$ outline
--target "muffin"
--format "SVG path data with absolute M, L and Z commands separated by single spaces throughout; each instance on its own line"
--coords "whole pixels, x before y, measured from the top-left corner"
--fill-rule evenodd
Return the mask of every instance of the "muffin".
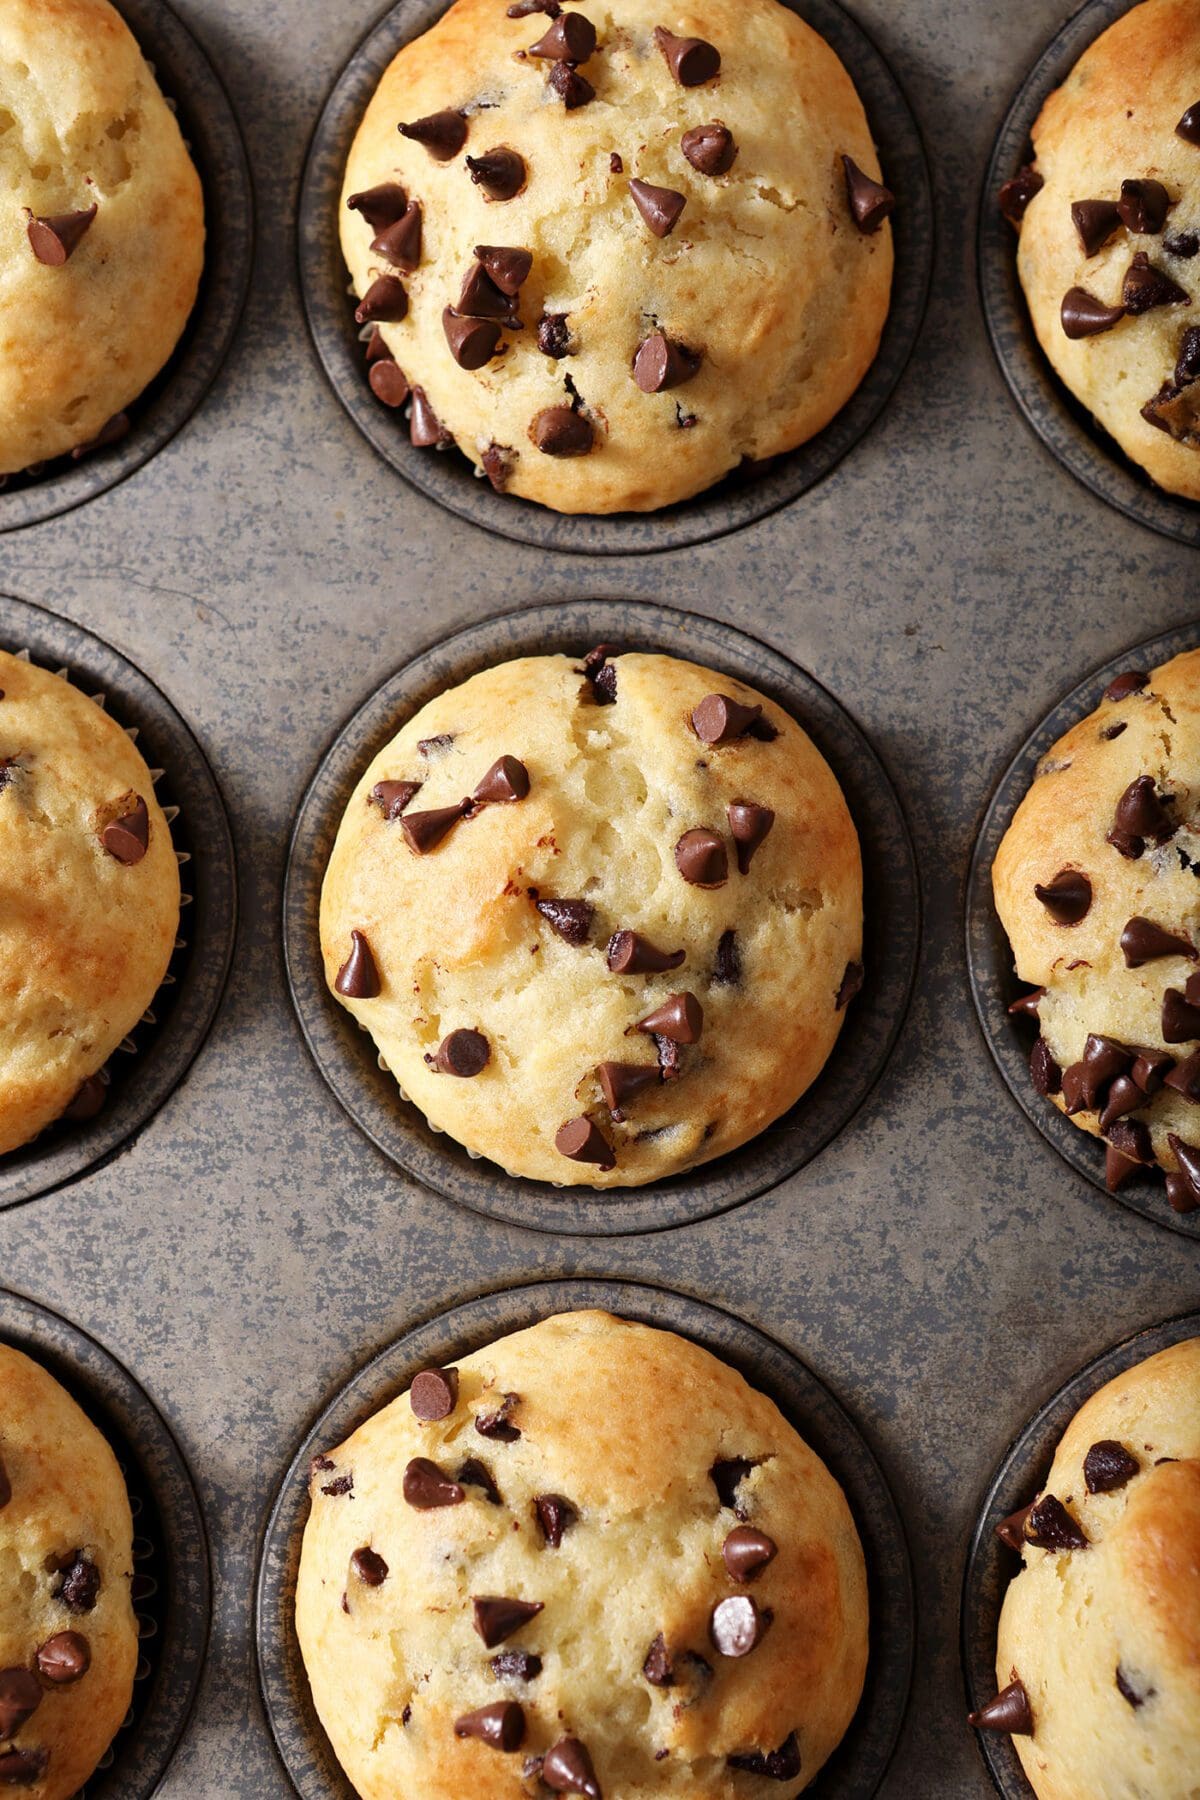
M 0 476 L 117 439 L 128 425 L 122 414 L 169 360 L 195 302 L 203 259 L 204 221 L 200 183 L 175 119 L 133 37 L 107 0 L 6 0 L 0 11 L 0 163 L 10 199 L 0 219 Z
M 137 1657 L 137 1629 L 132 1604 L 132 1519 L 126 1490 L 113 1451 L 75 1402 L 45 1369 L 11 1347 L 0 1344 L 0 1563 L 6 1572 L 0 1587 L 0 1785 L 25 1790 L 36 1800 L 66 1800 L 81 1790 L 113 1740 L 129 1709 Z
M 1002 203 L 1019 226 L 1019 273 L 1039 343 L 1064 383 L 1125 451 L 1160 487 L 1195 501 L 1200 492 L 1200 0 L 1142 0 L 1096 39 L 1043 108 L 1032 133 L 1034 160 L 1002 194 Z
M 166 818 L 154 796 L 152 775 L 128 734 L 102 708 L 62 678 L 0 650 L 0 1152 L 13 1151 L 60 1117 L 87 1118 L 102 1104 L 104 1064 L 143 1015 L 164 975 L 176 940 L 180 906 L 178 864 Z
M 867 1656 L 867 1589 L 862 1549 L 843 1492 L 770 1401 L 702 1349 L 680 1337 L 593 1311 L 559 1315 L 463 1358 L 455 1369 L 427 1371 L 340 1447 L 316 1458 L 298 1578 L 295 1622 L 317 1710 L 344 1771 L 364 1800 L 527 1800 L 550 1791 L 606 1800 L 725 1800 L 800 1793 L 843 1737 L 861 1695 Z
M 1150 673 L 1126 670 L 1109 685 L 1096 711 L 1069 730 L 1046 754 L 997 852 L 992 874 L 996 907 L 1013 949 L 1017 975 L 1035 987 L 1009 1009 L 1037 1021 L 1030 1073 L 1037 1091 L 1085 1130 L 1105 1139 L 1107 1184 L 1114 1190 L 1140 1169 L 1162 1168 L 1170 1204 L 1180 1214 L 1200 1208 L 1200 755 L 1200 651 L 1189 651 Z
M 438 23 L 395 56 L 369 105 L 348 158 L 340 215 L 341 241 L 368 340 L 368 379 L 383 405 L 409 408 L 413 443 L 458 448 L 495 487 L 567 513 L 646 512 L 695 495 L 734 469 L 793 449 L 820 432 L 852 395 L 874 359 L 889 306 L 893 258 L 887 192 L 860 99 L 835 53 L 795 12 L 773 0 L 705 0 L 691 9 L 639 0 L 602 5 L 456 0 Z
M 1023 1567 L 1004 1595 L 997 1645 L 998 1697 L 971 1717 L 978 1728 L 1008 1732 L 1038 1800 L 1124 1800 L 1139 1794 L 1158 1800 L 1192 1800 L 1200 1762 L 1200 1339 L 1191 1339 L 1148 1358 L 1104 1386 L 1080 1409 L 1061 1440 L 1044 1488 L 1029 1506 L 1003 1523 L 998 1533 L 1022 1557 Z
M 580 664 L 565 656 L 528 657 L 485 671 L 428 703 L 374 758 L 348 802 L 324 879 L 319 930 L 329 989 L 371 1035 L 402 1090 L 436 1128 L 515 1175 L 592 1187 L 642 1184 L 700 1164 L 749 1140 L 797 1101 L 824 1065 L 862 975 L 862 871 L 857 836 L 835 776 L 796 721 L 747 685 L 686 661 L 598 647 Z

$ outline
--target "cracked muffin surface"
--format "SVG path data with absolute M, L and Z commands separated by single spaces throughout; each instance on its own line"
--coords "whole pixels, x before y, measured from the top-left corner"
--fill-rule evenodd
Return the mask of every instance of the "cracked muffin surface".
M 559 1791 L 602 1800 L 757 1800 L 800 1793 L 838 1744 L 859 1703 L 867 1657 L 867 1588 L 861 1544 L 841 1487 L 773 1404 L 730 1368 L 684 1338 L 594 1311 L 558 1315 L 460 1359 L 454 1370 L 422 1372 L 410 1389 L 315 1461 L 295 1599 L 297 1630 L 317 1710 L 345 1772 L 363 1800 L 531 1800 Z
M 414 443 L 454 443 L 496 487 L 565 512 L 649 511 L 698 493 L 734 468 L 791 450 L 821 430 L 852 395 L 874 358 L 889 304 L 893 255 L 878 161 L 858 94 L 833 50 L 778 0 L 710 0 L 692 7 L 628 0 L 525 11 L 496 0 L 458 0 L 433 28 L 398 52 L 370 103 L 350 153 L 339 215 L 343 251 L 372 337 L 370 383 L 385 405 L 411 405 Z M 527 262 L 476 260 L 478 250 L 520 251 Z M 844 158 L 855 168 L 853 198 Z
M 862 868 L 857 834 L 836 779 L 811 739 L 783 710 L 741 682 L 680 659 L 600 648 L 581 663 L 563 655 L 525 658 L 486 671 L 430 701 L 374 758 L 347 805 L 324 879 L 319 936 L 329 988 L 371 1035 L 402 1090 L 436 1127 L 517 1176 L 603 1187 L 645 1183 L 706 1161 L 744 1143 L 787 1110 L 813 1082 L 830 1053 L 862 976 Z
M 6 0 L 0 11 L 0 190 L 7 197 L 0 213 L 0 472 L 9 475 L 93 443 L 145 389 L 171 356 L 195 301 L 203 258 L 205 217 L 199 180 L 176 121 L 136 43 L 109 0 Z

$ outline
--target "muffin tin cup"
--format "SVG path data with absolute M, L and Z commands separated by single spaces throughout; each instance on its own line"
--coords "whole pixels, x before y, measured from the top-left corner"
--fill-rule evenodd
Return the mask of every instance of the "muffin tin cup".
M 1007 1588 L 1021 1568 L 1020 1557 L 995 1538 L 995 1527 L 1009 1515 L 1030 1502 L 1044 1481 L 1061 1437 L 1081 1406 L 1109 1381 L 1159 1351 L 1200 1334 L 1200 1312 L 1191 1312 L 1140 1332 L 1090 1362 L 1045 1403 L 1009 1447 L 988 1490 L 971 1541 L 964 1581 L 960 1625 L 962 1662 L 970 1712 L 978 1709 L 996 1694 L 996 1647 L 1000 1613 Z M 984 1763 L 1002 1800 L 1031 1800 L 1033 1793 L 1009 1737 L 983 1731 L 975 1733 Z
M 13 476 L 0 494 L 0 533 L 31 525 L 62 513 L 109 490 L 148 462 L 182 427 L 199 406 L 223 364 L 237 327 L 248 289 L 253 251 L 253 200 L 246 154 L 231 103 L 211 63 L 180 19 L 163 0 L 120 0 L 120 11 L 174 109 L 204 186 L 207 235 L 205 265 L 196 304 L 175 351 L 163 370 L 127 409 L 133 428 L 117 445 L 88 453 L 77 462 L 67 455 L 46 465 L 42 474 Z
M 494 1340 L 563 1311 L 598 1308 L 685 1336 L 739 1370 L 751 1384 L 769 1396 L 842 1484 L 863 1543 L 870 1584 L 870 1659 L 864 1697 L 843 1742 L 807 1793 L 817 1800 L 869 1800 L 883 1781 L 905 1714 L 914 1654 L 915 1616 L 908 1550 L 897 1510 L 874 1454 L 839 1401 L 799 1358 L 746 1323 L 714 1307 L 663 1289 L 628 1282 L 586 1279 L 539 1283 L 477 1298 L 411 1330 L 368 1362 L 325 1406 L 294 1456 L 266 1523 L 257 1583 L 256 1624 L 260 1683 L 271 1728 L 285 1768 L 302 1800 L 355 1800 L 315 1713 L 294 1626 L 295 1589 L 302 1534 L 308 1511 L 308 1470 L 311 1456 L 337 1444 L 407 1387 L 419 1368 L 447 1365 Z
M 1030 988 L 1015 975 L 1012 950 L 992 900 L 991 869 L 1001 841 L 1032 782 L 1038 761 L 1064 732 L 1095 709 L 1112 677 L 1129 668 L 1152 669 L 1200 642 L 1200 624 L 1154 637 L 1114 658 L 1068 693 L 1031 734 L 1003 775 L 983 815 L 968 872 L 965 927 L 968 974 L 981 1031 L 1003 1079 L 1026 1116 L 1069 1166 L 1109 1198 L 1159 1225 L 1200 1242 L 1200 1211 L 1181 1215 L 1170 1209 L 1161 1175 L 1135 1174 L 1128 1184 L 1110 1195 L 1105 1185 L 1104 1142 L 1079 1127 L 1033 1089 L 1028 1058 L 1038 1033 L 1034 1022 L 1007 1013 L 1009 1004 Z
M 404 415 L 380 405 L 368 387 L 363 350 L 354 321 L 349 278 L 338 243 L 338 212 L 346 160 L 359 123 L 383 73 L 399 50 L 434 24 L 445 8 L 444 0 L 400 0 L 360 44 L 333 88 L 316 127 L 303 177 L 298 234 L 301 284 L 313 343 L 335 392 L 357 427 L 389 465 L 423 493 L 461 517 L 511 539 L 550 550 L 596 555 L 654 552 L 705 542 L 758 520 L 797 499 L 829 473 L 872 425 L 900 379 L 923 320 L 932 263 L 934 229 L 930 183 L 918 127 L 897 81 L 871 40 L 835 0 L 784 0 L 834 48 L 857 85 L 880 155 L 885 179 L 899 196 L 893 225 L 896 259 L 891 309 L 876 359 L 858 390 L 825 429 L 803 446 L 752 474 L 736 474 L 691 500 L 649 514 L 563 515 L 521 498 L 496 494 L 461 453 L 416 449 L 409 443 Z
M 139 1633 L 139 1657 L 130 1712 L 100 1766 L 76 1800 L 147 1800 L 158 1788 L 190 1715 L 208 1647 L 211 1591 L 208 1551 L 199 1501 L 179 1447 L 150 1399 L 124 1368 L 92 1338 L 60 1316 L 22 1296 L 0 1288 L 0 1343 L 19 1349 L 45 1367 L 66 1388 L 113 1448 L 125 1479 L 134 1519 L 134 1607 Z
M 137 747 L 152 770 L 163 770 L 154 790 L 161 805 L 180 809 L 170 828 L 180 865 L 183 900 L 176 952 L 146 1015 L 106 1065 L 111 1079 L 104 1107 L 91 1122 L 51 1125 L 28 1145 L 0 1157 L 0 1210 L 60 1187 L 106 1160 L 150 1120 L 177 1085 L 203 1044 L 221 1000 L 232 953 L 236 923 L 236 886 L 232 840 L 220 792 L 199 744 L 167 698 L 125 657 L 91 633 L 24 601 L 0 595 L 0 646 L 12 653 L 27 652 L 34 665 L 62 673 L 75 688 L 89 696 L 103 696 L 106 711 L 124 728 L 135 733 Z
M 1063 82 L 1087 47 L 1129 9 L 1134 0 L 1088 0 L 1057 34 L 1022 84 L 1000 127 L 980 196 L 977 250 L 981 297 L 992 347 L 1013 396 L 1027 423 L 1061 464 L 1096 495 L 1141 524 L 1184 543 L 1200 546 L 1200 505 L 1159 489 L 1058 378 L 1038 343 L 1017 272 L 1017 233 L 999 212 L 999 188 L 1029 159 L 1031 132 L 1046 98 Z
M 908 829 L 888 775 L 854 721 L 823 687 L 773 649 L 722 623 L 655 605 L 613 600 L 539 606 L 476 624 L 420 655 L 355 712 L 325 756 L 302 803 L 293 834 L 284 893 L 284 943 L 289 982 L 301 1028 L 319 1070 L 351 1117 L 389 1159 L 428 1188 L 494 1219 L 560 1235 L 648 1232 L 719 1214 L 773 1187 L 803 1166 L 849 1121 L 879 1078 L 904 1018 L 915 972 L 920 926 L 919 885 Z M 862 843 L 865 881 L 865 988 L 849 1009 L 835 1049 L 819 1077 L 793 1109 L 737 1151 L 645 1188 L 565 1188 L 508 1175 L 487 1159 L 473 1157 L 448 1134 L 435 1131 L 380 1064 L 372 1039 L 328 991 L 319 946 L 320 891 L 336 831 L 354 788 L 373 756 L 427 700 L 486 668 L 516 657 L 561 652 L 579 657 L 599 642 L 695 659 L 753 685 L 796 717 L 828 760 L 842 787 Z

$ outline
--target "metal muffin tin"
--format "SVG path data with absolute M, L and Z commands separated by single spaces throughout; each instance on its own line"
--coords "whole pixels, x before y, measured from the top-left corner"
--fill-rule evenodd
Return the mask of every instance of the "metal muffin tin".
M 198 1498 L 178 1446 L 150 1399 L 118 1362 L 93 1339 L 57 1315 L 19 1295 L 0 1288 L 0 1341 L 39 1362 L 66 1388 L 113 1448 L 127 1485 L 134 1522 L 133 1600 L 139 1635 L 139 1657 L 130 1712 L 85 1790 L 87 1800 L 148 1800 L 158 1787 L 195 1700 L 208 1641 L 210 1598 L 208 1551 Z
M 493 1218 L 547 1232 L 603 1235 L 652 1230 L 711 1216 L 752 1198 L 807 1163 L 854 1114 L 876 1082 L 901 1026 L 917 964 L 920 904 L 915 862 L 904 818 L 887 774 L 854 721 L 828 691 L 768 647 L 728 626 L 668 609 L 614 600 L 537 607 L 483 622 L 428 650 L 384 685 L 349 721 L 321 764 L 302 805 L 293 835 L 285 893 L 284 940 L 291 990 L 305 1039 L 322 1073 L 349 1114 L 384 1154 L 429 1188 Z M 395 1079 L 381 1066 L 372 1039 L 328 992 L 319 946 L 320 889 L 335 835 L 353 790 L 373 756 L 428 699 L 489 666 L 517 657 L 558 652 L 580 657 L 596 643 L 689 657 L 728 672 L 767 694 L 799 720 L 829 761 L 843 789 L 862 842 L 865 885 L 864 990 L 851 1005 L 828 1065 L 795 1107 L 745 1146 L 709 1164 L 650 1187 L 595 1191 L 515 1178 L 485 1159 L 474 1158 L 400 1096 Z
M 1008 1005 L 1030 987 L 1015 975 L 1012 951 L 992 899 L 991 870 L 999 845 L 1031 783 L 1039 760 L 1065 731 L 1096 708 L 1111 679 L 1126 668 L 1153 669 L 1200 642 L 1200 626 L 1191 626 L 1145 642 L 1112 659 L 1066 695 L 1027 739 L 1001 779 L 983 816 L 970 867 L 966 917 L 966 951 L 972 990 L 981 1030 L 1003 1078 L 1024 1113 L 1071 1167 L 1111 1199 L 1200 1244 L 1200 1211 L 1179 1215 L 1169 1207 L 1162 1175 L 1138 1174 L 1113 1195 L 1106 1187 L 1104 1142 L 1079 1127 L 1032 1086 L 1028 1059 L 1038 1031 L 1031 1022 L 1008 1012 Z
M 1200 1334 L 1200 1312 L 1193 1312 L 1144 1330 L 1112 1348 L 1075 1374 L 1041 1407 L 1007 1451 L 986 1494 L 971 1543 L 964 1582 L 961 1616 L 961 1646 L 968 1701 L 965 1711 L 975 1711 L 996 1694 L 996 1644 L 1000 1613 L 1007 1588 L 1021 1568 L 1021 1559 L 995 1536 L 995 1527 L 1010 1514 L 1027 1505 L 1041 1487 L 1063 1433 L 1083 1404 L 1109 1381 L 1158 1352 Z M 1033 1793 L 1009 1737 L 983 1731 L 976 1734 L 983 1760 L 1002 1800 L 1030 1800 Z
M 899 1516 L 874 1454 L 843 1407 L 797 1357 L 727 1313 L 674 1293 L 624 1282 L 588 1280 L 537 1284 L 483 1297 L 419 1326 L 375 1355 L 323 1408 L 293 1458 L 267 1523 L 258 1577 L 256 1618 L 260 1682 L 277 1747 L 301 1800 L 354 1800 L 354 1791 L 340 1769 L 314 1710 L 292 1621 L 301 1535 L 308 1515 L 308 1476 L 310 1457 L 339 1443 L 408 1386 L 422 1367 L 444 1366 L 493 1340 L 560 1312 L 594 1307 L 686 1336 L 741 1371 L 751 1384 L 766 1393 L 835 1474 L 847 1495 L 865 1550 L 870 1578 L 871 1656 L 864 1698 L 843 1742 L 809 1790 L 815 1800 L 867 1800 L 878 1791 L 899 1734 L 907 1699 L 915 1641 L 915 1619 L 907 1549 Z
M 1055 457 L 1095 494 L 1138 522 L 1189 545 L 1200 546 L 1200 505 L 1157 487 L 1060 380 L 1039 346 L 1017 274 L 1017 233 L 999 211 L 999 188 L 1030 158 L 1030 134 L 1045 101 L 1070 73 L 1078 59 L 1097 37 L 1130 9 L 1131 0 L 1088 0 L 1059 31 L 1027 76 L 1006 115 L 994 147 L 980 197 L 978 227 L 979 281 L 987 324 L 996 357 L 1023 416 Z
M 221 796 L 201 749 L 172 704 L 132 663 L 100 639 L 30 604 L 0 594 L 0 646 L 14 654 L 25 650 L 34 664 L 52 671 L 63 670 L 71 684 L 89 697 L 103 696 L 106 710 L 123 728 L 136 732 L 137 747 L 151 769 L 163 771 L 154 791 L 161 805 L 180 809 L 170 828 L 176 851 L 181 853 L 182 906 L 177 950 L 145 1017 L 105 1065 L 111 1081 L 103 1109 L 87 1123 L 50 1126 L 31 1143 L 0 1158 L 0 1210 L 61 1186 L 112 1155 L 149 1120 L 181 1079 L 203 1043 L 220 1002 L 232 954 L 236 917 L 236 886 L 232 842 Z
M 399 0 L 355 51 L 329 95 L 310 148 L 300 201 L 300 271 L 309 327 L 329 380 L 350 417 L 390 466 L 430 497 L 466 519 L 524 543 L 581 554 L 616 555 L 697 544 L 765 516 L 798 498 L 831 471 L 875 421 L 904 370 L 924 314 L 933 252 L 932 198 L 919 131 L 895 77 L 866 34 L 835 0 L 783 0 L 830 43 L 854 78 L 878 146 L 885 180 L 898 194 L 893 221 L 896 263 L 891 310 L 875 362 L 857 392 L 828 426 L 806 445 L 750 475 L 734 474 L 703 494 L 650 515 L 560 515 L 517 496 L 496 494 L 462 455 L 412 447 L 402 413 L 381 406 L 366 383 L 366 368 L 338 237 L 338 213 L 346 160 L 363 113 L 387 66 L 402 47 L 429 28 L 445 10 L 445 0 Z
M 190 32 L 165 0 L 121 0 L 120 10 L 176 113 L 204 187 L 207 233 L 205 267 L 195 307 L 174 354 L 154 381 L 127 409 L 133 427 L 125 438 L 111 447 L 89 452 L 76 462 L 68 455 L 44 466 L 40 473 L 12 477 L 0 493 L 0 533 L 48 519 L 95 497 L 126 478 L 157 453 L 191 417 L 219 372 L 234 338 L 249 282 L 253 250 L 253 207 L 248 166 L 236 118 L 219 76 Z

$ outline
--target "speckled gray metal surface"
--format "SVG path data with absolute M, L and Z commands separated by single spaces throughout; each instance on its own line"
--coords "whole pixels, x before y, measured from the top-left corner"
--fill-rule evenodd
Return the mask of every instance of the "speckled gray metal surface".
M 161 1792 L 169 1800 L 283 1800 L 291 1791 L 262 1720 L 252 1661 L 252 1576 L 267 1505 L 307 1424 L 365 1357 L 447 1306 L 516 1281 L 580 1273 L 645 1280 L 716 1302 L 796 1351 L 846 1405 L 880 1458 L 909 1528 L 921 1618 L 910 1720 L 883 1790 L 889 1800 L 986 1800 L 991 1787 L 964 1717 L 956 1617 L 968 1540 L 987 1484 L 1006 1446 L 1050 1391 L 1115 1340 L 1200 1301 L 1196 1245 L 1114 1204 L 1065 1164 L 1021 1114 L 995 1070 L 974 1020 L 962 949 L 962 892 L 977 819 L 999 772 L 1059 695 L 1121 648 L 1200 614 L 1197 551 L 1132 523 L 1069 476 L 1021 421 L 989 348 L 974 280 L 976 202 L 994 135 L 1018 83 L 1065 17 L 1064 0 L 854 0 L 852 7 L 899 76 L 924 131 L 937 195 L 939 246 L 929 314 L 910 365 L 884 415 L 823 483 L 773 518 L 687 552 L 593 560 L 520 546 L 465 523 L 418 494 L 377 457 L 332 395 L 309 347 L 297 291 L 292 227 L 306 144 L 328 86 L 374 19 L 375 0 L 180 0 L 181 11 L 229 83 L 248 144 L 259 206 L 256 277 L 240 336 L 206 404 L 139 474 L 69 515 L 0 540 L 0 588 L 49 604 L 124 650 L 180 707 L 214 765 L 234 820 L 244 906 L 231 986 L 207 1047 L 175 1094 L 123 1155 L 68 1187 L 0 1216 L 5 1279 L 91 1330 L 135 1372 L 181 1437 L 205 1505 L 216 1574 L 214 1641 L 196 1712 Z M 809 670 L 849 708 L 889 766 L 913 826 L 927 904 L 923 961 L 901 1043 L 865 1108 L 807 1168 L 733 1214 L 653 1236 L 565 1241 L 472 1217 L 400 1176 L 348 1122 L 303 1049 L 286 992 L 280 947 L 281 884 L 288 833 L 307 778 L 345 716 L 420 648 L 489 613 L 600 591 L 677 604 L 745 628 Z

